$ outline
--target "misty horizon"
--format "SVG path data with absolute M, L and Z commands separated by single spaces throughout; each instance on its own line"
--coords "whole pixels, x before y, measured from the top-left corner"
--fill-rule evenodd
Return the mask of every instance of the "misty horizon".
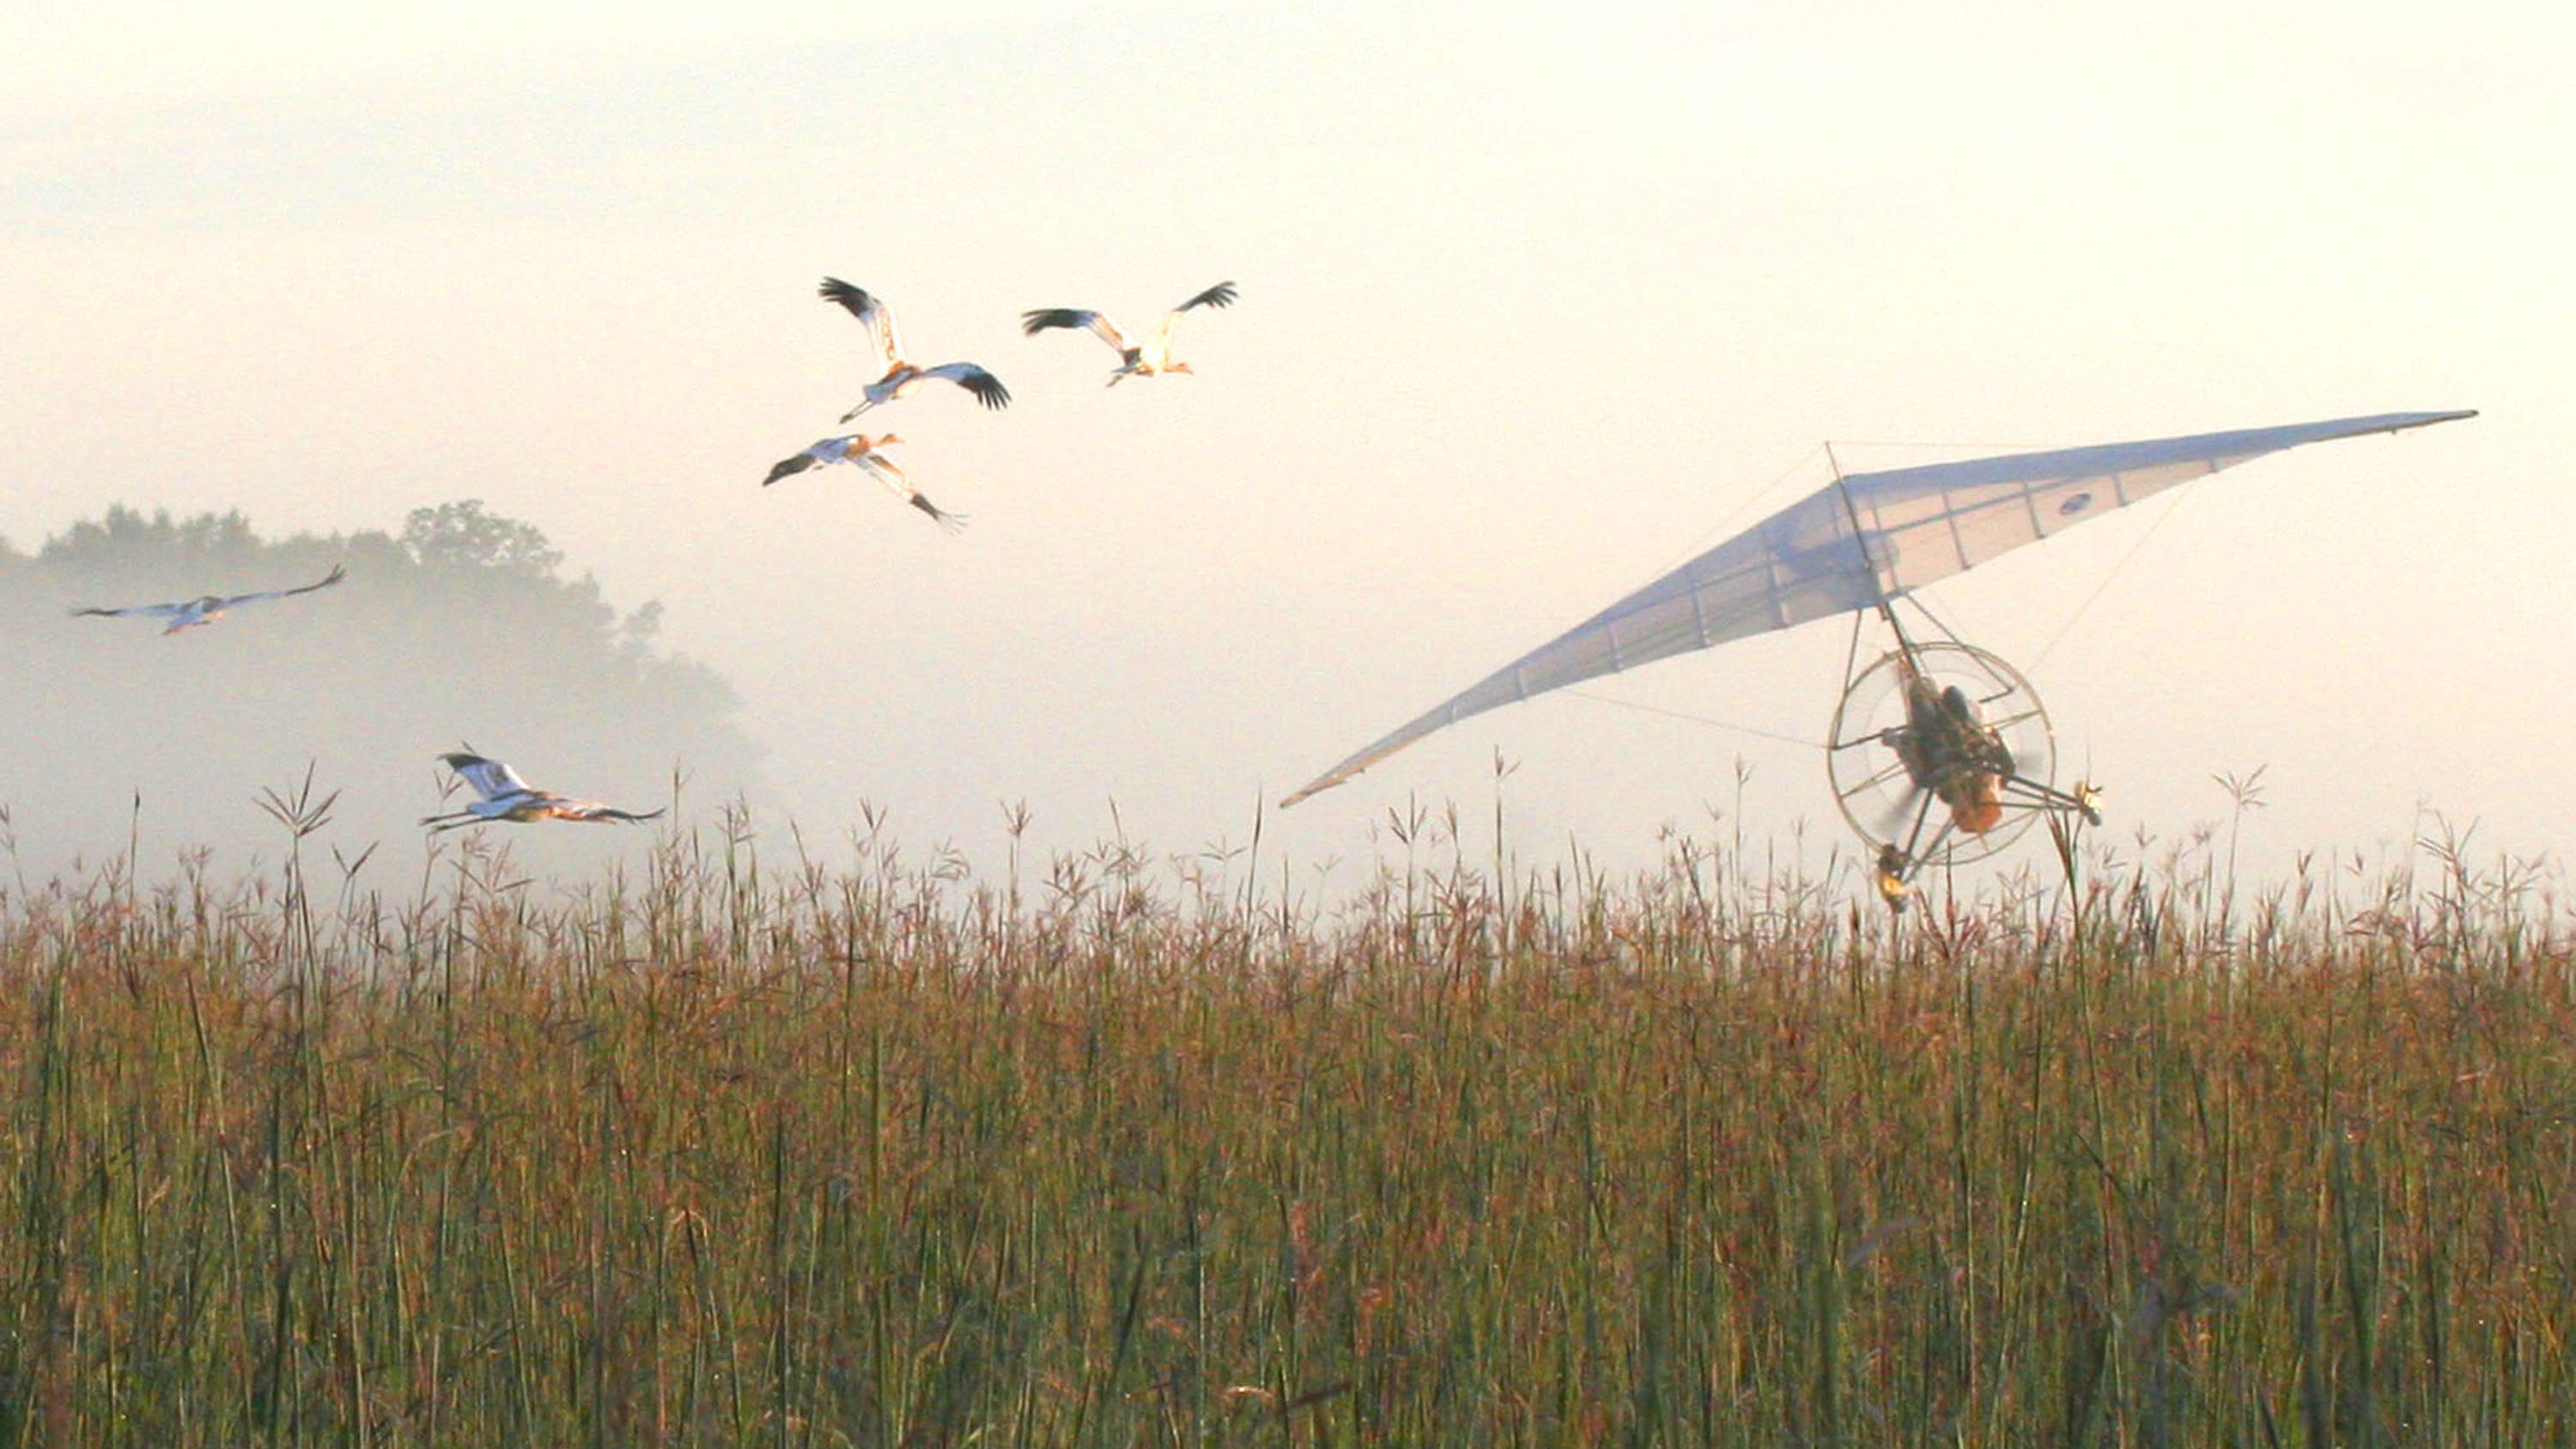
M 83 721 L 55 798 L 41 757 L 12 767 L 29 849 L 115 848 L 141 787 L 146 851 L 258 841 L 257 793 L 315 770 L 391 853 L 437 801 L 440 753 L 468 740 L 547 787 L 604 799 L 751 800 L 766 838 L 832 846 L 873 812 L 909 841 L 999 859 L 1017 806 L 1033 853 L 1139 838 L 1175 854 L 1244 848 L 1314 867 L 1362 859 L 1415 800 L 1452 801 L 1526 859 L 1651 863 L 1662 831 L 1706 827 L 1849 850 L 1819 758 L 1846 640 L 1823 622 L 1475 718 L 1288 812 L 1269 802 L 1832 473 L 2416 408 L 2479 408 L 2476 423 L 2261 460 L 1942 582 L 1932 606 L 2037 687 L 2066 773 L 2103 785 L 2104 834 L 2172 841 L 2233 813 L 2220 779 L 2268 771 L 2240 855 L 2276 879 L 2306 854 L 2402 854 L 2437 816 L 2516 856 L 2556 850 L 2576 789 L 2543 755 L 2576 691 L 2566 509 L 2569 222 L 2534 189 L 2576 136 L 2558 66 L 2576 19 L 2534 4 L 2322 15 L 2203 4 L 1932 17 L 1863 7 L 1224 12 L 1176 0 L 1104 14 L 1047 0 L 872 21 L 766 0 L 717 12 L 645 11 L 607 29 L 560 5 L 382 7 L 326 24 L 288 6 L 43 9 L 0 21 L 0 122 L 14 174 L 0 207 L 13 325 L 0 341 L 0 535 L 29 550 L 121 500 L 180 519 L 239 510 L 266 539 L 395 531 L 416 505 L 468 498 L 538 529 L 619 618 L 659 602 L 652 654 L 699 662 L 740 698 L 729 737 L 663 739 L 651 708 L 584 718 L 526 678 L 489 697 L 431 637 L 354 635 L 234 700 L 220 670 L 338 626 L 376 575 L 162 641 L 140 620 L 63 620 L 63 608 L 310 582 L 332 563 L 43 590 L 12 623 L 81 652 L 28 654 L 0 707 Z M 889 300 L 921 360 L 973 359 L 1009 385 L 1007 411 L 941 388 L 869 413 L 922 493 L 973 521 L 954 538 L 848 467 L 760 483 L 774 463 L 828 435 L 868 381 L 866 329 L 815 291 L 829 275 Z M 1222 277 L 1241 300 L 1182 329 L 1191 375 L 1106 386 L 1100 347 L 1021 331 L 1029 308 L 1101 307 L 1130 324 Z M 374 648 L 410 665 L 377 728 L 301 741 L 275 724 L 330 713 L 337 675 Z M 571 877 L 640 848 L 639 831 L 511 828 L 530 868 Z M 190 751 L 209 699 L 249 743 L 219 770 Z

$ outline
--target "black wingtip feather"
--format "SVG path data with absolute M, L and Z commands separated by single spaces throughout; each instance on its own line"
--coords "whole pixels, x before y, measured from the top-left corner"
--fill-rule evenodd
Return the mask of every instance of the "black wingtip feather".
M 838 278 L 826 276 L 818 288 L 818 297 L 837 304 L 858 315 L 871 305 L 871 299 L 865 291 Z
M 966 517 L 940 508 L 922 495 L 915 493 L 908 501 L 911 506 L 927 515 L 943 530 L 952 534 L 962 531 L 966 522 Z

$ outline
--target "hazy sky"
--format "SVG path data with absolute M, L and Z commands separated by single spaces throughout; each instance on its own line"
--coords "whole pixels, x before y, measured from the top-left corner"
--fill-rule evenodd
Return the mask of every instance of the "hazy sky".
M 108 505 L 244 510 L 264 533 L 397 527 L 409 507 L 468 495 L 538 524 L 618 602 L 665 601 L 668 639 L 741 687 L 770 802 L 827 837 L 878 801 L 906 840 L 994 849 L 1004 800 L 1026 800 L 1048 845 L 1128 831 L 1173 852 L 1246 839 L 1257 805 L 1824 477 L 1822 440 L 1850 467 L 2411 409 L 2482 408 L 2479 420 L 2264 459 L 1937 587 L 1935 605 L 2038 681 L 2071 766 L 2107 783 L 2114 829 L 2175 833 L 2226 811 L 2212 774 L 2267 766 L 2271 809 L 2248 826 L 2263 859 L 2405 839 L 2430 805 L 2507 850 L 2555 848 L 2576 796 L 2566 768 L 2576 335 L 2564 177 L 2576 171 L 2576 15 L 2554 3 L 1278 7 L 995 3 L 949 10 L 831 6 L 19 2 L 0 12 L 0 533 L 22 549 Z M 1370 825 L 1414 794 L 1490 817 L 1496 749 L 1522 854 L 1642 858 L 1659 824 L 1734 806 L 1739 756 L 1754 833 L 1837 832 L 1817 750 L 1587 700 L 1557 698 L 1480 717 L 1273 821 L 1265 849 L 1309 865 L 1366 854 Z M 878 413 L 923 490 L 973 523 L 951 539 L 848 469 L 758 487 L 769 463 L 832 431 L 864 380 L 860 329 L 812 293 L 827 272 L 888 296 L 917 358 L 981 360 L 1015 392 L 1006 413 L 931 394 Z M 1804 739 L 1823 734 L 1846 635 L 1825 624 L 1652 667 L 1598 692 Z M 1097 305 L 1131 323 L 1229 277 L 1244 300 L 1181 329 L 1198 376 L 1103 390 L 1107 352 L 1080 335 L 1019 336 L 1022 309 Z M 542 782 L 615 796 L 572 760 L 520 760 Z M 719 789 L 740 762 L 688 762 Z

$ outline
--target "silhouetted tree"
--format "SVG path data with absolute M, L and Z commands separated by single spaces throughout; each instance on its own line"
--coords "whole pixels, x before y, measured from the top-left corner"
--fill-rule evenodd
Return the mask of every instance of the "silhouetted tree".
M 564 558 L 534 525 L 487 513 L 480 499 L 470 499 L 411 510 L 400 542 L 423 564 L 549 576 Z

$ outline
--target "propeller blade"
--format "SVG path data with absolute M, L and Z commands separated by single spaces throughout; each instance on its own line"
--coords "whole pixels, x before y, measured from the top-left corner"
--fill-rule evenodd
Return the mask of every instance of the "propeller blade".
M 1910 785 L 1893 798 L 1886 808 L 1873 814 L 1870 821 L 1871 833 L 1877 843 L 1903 846 L 1914 829 L 1916 820 L 1927 816 L 1927 800 L 1933 810 L 1938 808 L 1937 801 L 1930 801 L 1930 792 L 1921 787 Z

